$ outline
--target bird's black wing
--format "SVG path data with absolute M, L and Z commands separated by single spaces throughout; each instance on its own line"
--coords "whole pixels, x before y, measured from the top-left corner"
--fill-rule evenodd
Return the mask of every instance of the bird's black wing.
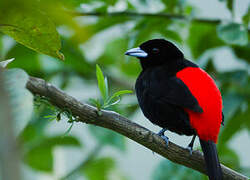
M 151 81 L 150 83 L 149 94 L 155 98 L 158 102 L 171 104 L 184 108 L 186 108 L 198 113 L 202 113 L 203 111 L 195 97 L 192 94 L 186 85 L 178 78 L 174 76 L 164 79 Z

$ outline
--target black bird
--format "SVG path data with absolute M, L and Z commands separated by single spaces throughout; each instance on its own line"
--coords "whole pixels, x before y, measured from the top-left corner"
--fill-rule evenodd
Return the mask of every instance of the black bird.
M 209 75 L 195 64 L 185 59 L 183 53 L 172 43 L 163 39 L 154 39 L 143 43 L 139 47 L 128 50 L 125 54 L 131 56 L 137 57 L 139 59 L 142 69 L 142 71 L 137 79 L 135 87 L 138 101 L 142 111 L 146 118 L 150 120 L 153 123 L 163 128 L 158 134 L 165 140 L 168 146 L 168 138 L 163 134 L 167 129 L 181 135 L 193 136 L 192 140 L 188 147 L 192 153 L 193 145 L 196 135 L 198 135 L 202 149 L 204 153 L 208 175 L 210 180 L 222 180 L 222 173 L 220 164 L 216 149 L 216 145 L 221 124 L 223 123 L 222 100 L 220 92 L 213 80 Z

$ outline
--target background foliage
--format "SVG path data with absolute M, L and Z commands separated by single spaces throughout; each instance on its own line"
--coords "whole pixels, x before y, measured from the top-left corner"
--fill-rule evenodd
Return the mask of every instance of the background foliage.
M 119 104 L 120 95 L 130 93 L 140 69 L 137 61 L 124 57 L 124 53 L 127 49 L 138 46 L 142 42 L 152 38 L 165 38 L 171 40 L 183 50 L 187 58 L 193 60 L 197 63 L 214 77 L 223 94 L 225 125 L 221 130 L 218 146 L 221 162 L 237 171 L 250 176 L 250 164 L 246 165 L 241 162 L 239 151 L 232 147 L 232 141 L 240 134 L 246 131 L 249 141 L 250 123 L 250 65 L 250 4 L 249 0 L 243 1 L 247 5 L 241 15 L 237 15 L 235 8 L 242 2 L 232 0 L 220 0 L 216 3 L 227 9 L 230 18 L 224 19 L 218 17 L 211 19 L 199 16 L 199 10 L 194 3 L 186 0 L 105 0 L 92 1 L 88 0 L 43 0 L 39 1 L 3 0 L 0 4 L 0 61 L 15 58 L 3 73 L 7 89 L 10 95 L 9 99 L 15 127 L 14 135 L 18 138 L 21 158 L 21 173 L 24 179 L 46 178 L 51 179 L 80 179 L 99 180 L 140 178 L 140 174 L 134 175 L 126 173 L 120 164 L 121 157 L 126 156 L 128 141 L 123 137 L 106 129 L 84 125 L 80 126 L 67 110 L 61 111 L 49 104 L 47 100 L 41 97 L 33 97 L 25 88 L 28 74 L 34 76 L 46 79 L 79 99 L 93 104 L 98 107 L 116 111 L 130 118 L 139 111 L 134 94 L 125 96 L 124 101 Z M 161 159 L 152 171 L 152 175 L 147 179 L 196 179 L 205 178 L 203 175 L 165 160 Z M 70 160 L 63 156 L 59 158 L 56 154 L 67 149 L 71 152 L 77 151 L 81 155 L 77 163 L 69 164 Z M 119 158 L 109 153 L 101 153 L 107 149 L 123 155 Z M 238 145 L 242 146 L 243 142 L 238 140 Z M 85 145 L 93 141 L 90 147 Z M 65 164 L 59 166 L 57 161 Z M 68 164 L 72 169 L 66 168 Z

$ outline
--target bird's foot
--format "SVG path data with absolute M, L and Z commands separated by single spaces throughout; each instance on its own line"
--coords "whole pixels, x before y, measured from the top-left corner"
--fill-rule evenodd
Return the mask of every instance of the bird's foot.
M 166 143 L 166 147 L 168 147 L 169 143 L 169 138 L 163 134 L 166 132 L 164 131 L 168 131 L 166 130 L 168 129 L 164 128 L 156 135 L 159 135 L 165 142 Z
M 169 144 L 169 138 L 167 136 L 163 135 L 159 136 L 165 141 L 166 145 L 167 148 Z

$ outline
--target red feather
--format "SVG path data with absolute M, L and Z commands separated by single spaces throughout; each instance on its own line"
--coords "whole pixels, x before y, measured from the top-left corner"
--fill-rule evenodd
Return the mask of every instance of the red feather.
M 206 141 L 211 140 L 216 143 L 217 141 L 220 128 L 222 120 L 222 100 L 220 92 L 213 79 L 203 70 L 199 68 L 188 67 L 178 72 L 176 76 L 184 82 L 187 86 L 193 95 L 197 100 L 199 104 L 203 110 L 203 113 L 197 113 L 192 111 L 188 109 L 185 109 L 189 116 L 191 126 L 195 129 L 198 135 L 201 139 Z

